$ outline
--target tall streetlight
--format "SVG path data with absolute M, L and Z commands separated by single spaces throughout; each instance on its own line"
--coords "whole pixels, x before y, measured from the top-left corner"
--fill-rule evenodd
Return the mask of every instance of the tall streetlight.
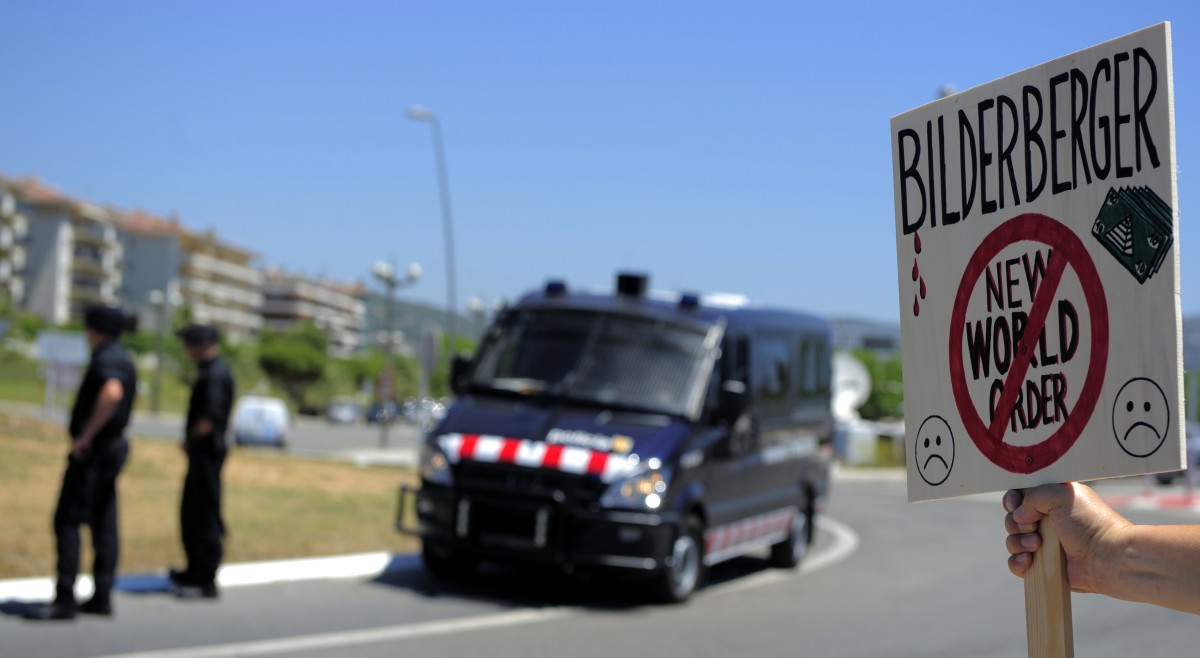
M 427 122 L 431 126 L 434 146 L 443 221 L 446 265 L 447 269 L 447 308 L 449 328 L 448 339 L 450 346 L 449 355 L 455 354 L 454 343 L 456 332 L 456 287 L 452 219 L 449 187 L 440 124 L 437 115 L 430 109 L 417 105 L 411 105 L 406 112 L 410 119 Z
M 394 341 L 394 318 L 395 292 L 400 288 L 410 286 L 418 281 L 422 272 L 421 266 L 417 263 L 412 263 L 407 267 L 404 277 L 400 278 L 393 265 L 384 261 L 377 261 L 372 268 L 372 275 L 387 288 L 386 321 L 385 362 L 384 371 L 391 388 L 386 397 L 394 398 L 394 375 L 392 366 Z M 381 421 L 380 448 L 385 449 L 388 444 L 388 430 L 392 419 L 390 415 Z
M 167 359 L 164 350 L 168 327 L 170 323 L 169 310 L 185 302 L 173 283 L 168 288 L 168 292 L 165 293 L 156 288 L 146 294 L 146 299 L 155 312 L 155 359 L 154 380 L 150 385 L 150 412 L 157 414 L 162 400 L 162 381 L 163 361 Z
M 477 340 L 481 340 L 484 327 L 484 318 L 486 311 L 486 305 L 482 298 L 474 296 L 467 299 L 467 307 L 475 323 L 473 330 Z
M 156 362 L 151 391 L 151 410 L 154 415 L 158 415 L 160 410 L 162 376 L 164 353 L 164 335 L 166 296 L 163 291 L 155 289 L 148 292 L 148 301 L 155 311 L 156 347 Z

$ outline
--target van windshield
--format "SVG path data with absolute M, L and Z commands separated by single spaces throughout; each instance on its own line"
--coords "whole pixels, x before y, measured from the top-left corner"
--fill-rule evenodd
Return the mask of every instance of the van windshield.
M 643 316 L 580 311 L 528 310 L 510 313 L 491 333 L 480 350 L 470 381 L 471 388 L 574 401 L 606 407 L 616 407 L 688 416 L 702 395 L 712 366 L 712 350 L 705 329 Z

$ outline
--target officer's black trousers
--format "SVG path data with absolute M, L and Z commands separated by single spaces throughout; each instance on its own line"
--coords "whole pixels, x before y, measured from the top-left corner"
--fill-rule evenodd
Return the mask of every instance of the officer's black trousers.
M 204 441 L 189 441 L 188 448 L 189 463 L 184 485 L 181 507 L 181 530 L 183 546 L 188 560 L 187 577 L 192 583 L 200 585 L 212 584 L 223 556 L 222 543 L 225 529 L 221 514 L 221 499 L 222 489 L 220 474 L 227 452 L 222 442 Z
M 128 457 L 129 443 L 123 438 L 116 438 L 93 446 L 92 454 L 81 460 L 69 456 L 53 521 L 57 548 L 57 578 L 56 599 L 62 603 L 74 603 L 74 586 L 80 565 L 80 525 L 85 523 L 90 527 L 94 556 L 93 575 L 95 583 L 95 597 L 106 601 L 113 587 L 119 550 L 116 479 Z

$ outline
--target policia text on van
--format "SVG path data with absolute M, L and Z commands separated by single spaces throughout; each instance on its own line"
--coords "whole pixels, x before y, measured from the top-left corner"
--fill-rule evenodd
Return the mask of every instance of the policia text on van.
M 458 397 L 441 423 L 427 436 L 422 449 L 420 491 L 402 490 L 400 512 L 415 503 L 426 568 L 437 577 L 463 577 L 479 559 L 543 562 L 569 568 L 613 568 L 650 577 L 660 600 L 683 601 L 703 582 L 706 566 L 769 546 L 773 565 L 795 567 L 812 541 L 814 517 L 827 491 L 832 425 L 830 414 L 830 328 L 824 320 L 803 314 L 700 299 L 692 295 L 647 295 L 645 277 L 620 275 L 616 295 L 577 293 L 554 281 L 501 314 L 485 336 L 474 361 L 456 360 L 451 379 Z

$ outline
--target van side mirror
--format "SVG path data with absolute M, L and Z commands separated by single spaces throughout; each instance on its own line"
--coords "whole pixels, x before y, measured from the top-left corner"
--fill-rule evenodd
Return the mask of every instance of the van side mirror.
M 735 422 L 746 412 L 748 404 L 747 388 L 744 382 L 733 380 L 724 380 L 719 393 L 718 414 L 721 419 L 731 424 Z
M 465 356 L 456 354 L 451 361 L 449 387 L 457 395 L 461 395 L 466 391 L 468 379 L 472 366 L 473 362 L 470 358 Z

